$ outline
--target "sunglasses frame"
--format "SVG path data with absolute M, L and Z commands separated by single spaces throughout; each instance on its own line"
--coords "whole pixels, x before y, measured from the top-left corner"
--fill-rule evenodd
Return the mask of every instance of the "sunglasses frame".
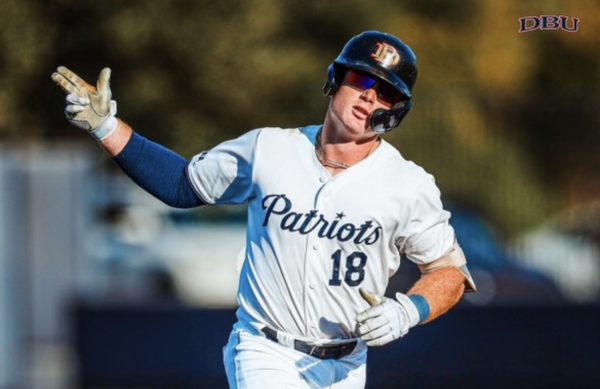
M 377 95 L 378 100 L 388 104 L 393 105 L 403 100 L 404 96 L 389 83 L 377 77 L 366 72 L 354 69 L 347 69 L 344 75 L 343 83 L 358 90 L 362 91 L 370 89 L 374 89 Z

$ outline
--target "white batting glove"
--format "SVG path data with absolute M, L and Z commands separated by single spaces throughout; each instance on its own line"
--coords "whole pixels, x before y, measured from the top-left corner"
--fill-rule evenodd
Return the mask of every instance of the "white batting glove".
M 396 294 L 397 301 L 373 294 L 360 287 L 359 291 L 361 295 L 371 306 L 371 307 L 357 315 L 356 320 L 358 324 L 357 332 L 361 339 L 365 341 L 368 346 L 382 346 L 407 334 L 410 329 L 419 323 L 419 313 L 415 305 L 406 295 L 399 293 Z
M 53 81 L 67 93 L 65 115 L 68 121 L 73 125 L 89 132 L 96 140 L 100 141 L 106 138 L 116 130 L 118 122 L 115 116 L 117 111 L 116 101 L 111 100 L 110 79 L 111 69 L 107 68 L 102 69 L 98 78 L 96 87 L 89 84 L 77 75 L 65 67 L 61 66 L 51 76 Z

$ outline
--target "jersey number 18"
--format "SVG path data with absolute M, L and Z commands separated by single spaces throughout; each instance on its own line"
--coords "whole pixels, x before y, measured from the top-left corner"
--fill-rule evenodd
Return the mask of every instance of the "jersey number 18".
M 365 274 L 364 268 L 367 261 L 367 255 L 361 252 L 356 251 L 346 257 L 345 265 L 346 269 L 345 273 L 344 282 L 348 285 L 353 287 L 359 285 L 364 280 Z M 341 285 L 342 281 L 340 277 L 340 266 L 342 259 L 342 250 L 338 249 L 331 257 L 333 260 L 333 272 L 331 277 L 329 280 L 329 285 L 333 286 L 337 286 Z

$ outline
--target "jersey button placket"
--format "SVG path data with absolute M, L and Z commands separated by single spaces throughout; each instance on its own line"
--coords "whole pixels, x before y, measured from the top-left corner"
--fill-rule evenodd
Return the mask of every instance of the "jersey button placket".
M 313 241 L 310 247 L 309 253 L 310 252 L 305 284 L 305 291 L 307 300 L 310 304 L 307 304 L 307 318 L 310 325 L 309 329 L 312 336 L 316 336 L 318 328 L 316 324 L 320 315 L 320 310 L 319 297 L 317 296 L 318 286 L 317 284 L 319 276 L 318 272 L 319 266 L 320 250 L 321 244 L 317 241 Z
M 307 270 L 305 280 L 305 298 L 308 303 L 306 306 L 306 314 L 309 333 L 313 336 L 320 336 L 318 329 L 318 319 L 322 316 L 320 296 L 321 286 L 321 269 L 323 257 L 322 251 L 323 243 L 318 236 L 319 229 L 316 229 L 311 235 L 307 251 Z M 330 193 L 332 181 L 322 174 L 317 180 L 322 184 L 315 200 L 315 208 L 325 216 L 330 213 L 329 210 L 331 202 L 331 198 Z

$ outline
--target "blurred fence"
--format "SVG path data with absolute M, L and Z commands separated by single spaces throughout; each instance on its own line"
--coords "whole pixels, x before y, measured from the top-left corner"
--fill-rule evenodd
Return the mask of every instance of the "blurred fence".
M 85 280 L 84 272 L 91 266 L 85 251 L 86 234 L 91 218 L 90 196 L 86 194 L 87 185 L 93 166 L 86 148 L 71 144 L 44 146 L 37 144 L 6 144 L 0 146 L 0 388 L 38 387 L 32 382 L 36 374 L 37 359 L 45 357 L 41 354 L 46 349 L 34 345 L 55 344 L 62 345 L 70 332 L 70 323 L 66 314 L 69 300 L 76 294 L 78 281 Z
M 26 209 L 23 204 L 24 186 L 23 178 L 19 173 L 16 163 L 6 151 L 4 146 L 0 150 L 0 388 L 10 387 L 16 384 L 18 380 L 17 374 L 24 360 L 21 344 L 25 332 L 23 326 L 25 322 L 25 313 L 22 308 L 25 304 L 24 269 L 24 264 L 21 260 L 26 249 L 25 232 L 25 224 L 16 222 L 25 218 L 23 213 Z

